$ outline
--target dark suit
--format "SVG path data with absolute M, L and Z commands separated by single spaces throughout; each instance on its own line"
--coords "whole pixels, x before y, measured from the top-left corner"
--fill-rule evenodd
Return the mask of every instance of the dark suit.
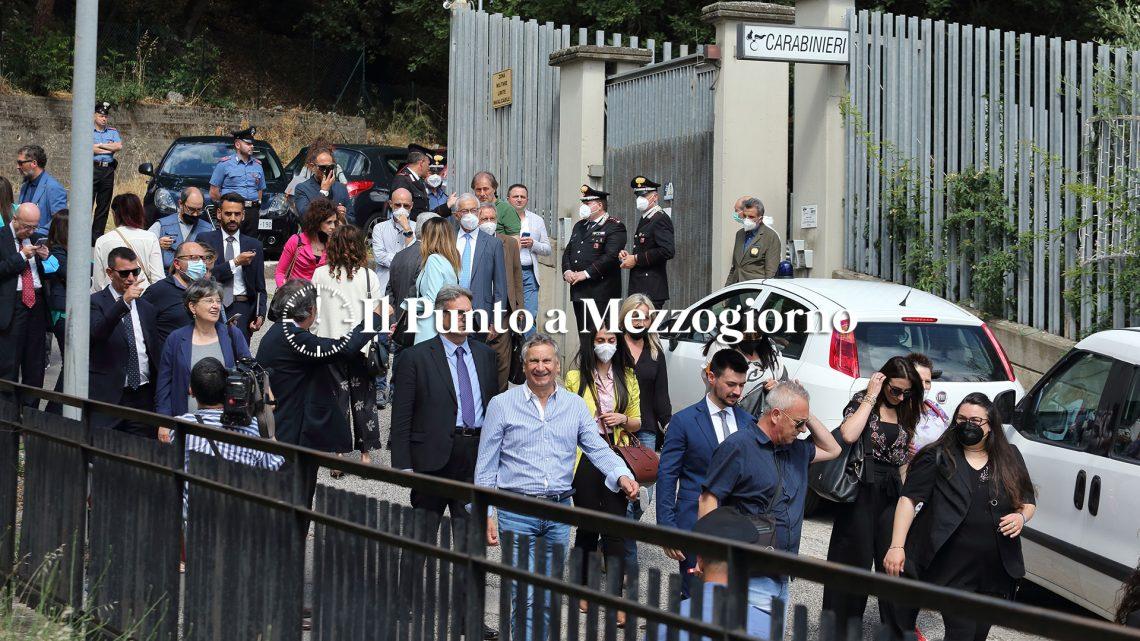
M 227 318 L 231 318 L 236 314 L 241 314 L 241 318 L 235 322 L 249 342 L 253 333 L 249 326 L 255 318 L 266 316 L 267 294 L 264 271 L 264 251 L 262 243 L 257 239 L 244 233 L 238 233 L 238 250 L 234 256 L 250 250 L 256 254 L 250 262 L 240 268 L 246 291 L 244 296 L 235 297 L 234 301 L 225 308 Z M 211 272 L 213 278 L 224 286 L 233 286 L 234 273 L 228 262 L 224 258 L 224 241 L 229 235 L 219 229 L 211 231 L 199 237 L 199 242 L 212 248 L 219 258 L 216 262 Z
M 423 178 L 414 176 L 408 168 L 404 167 L 393 177 L 390 187 L 390 194 L 400 188 L 408 189 L 412 196 L 412 208 L 410 216 L 411 220 L 415 221 L 419 214 L 425 212 L 433 212 L 442 217 L 447 217 L 451 215 L 450 209 L 445 202 L 433 209 L 429 205 L 429 198 L 426 185 Z
M 469 482 L 473 480 L 479 438 L 477 429 L 473 436 L 461 436 L 457 430 L 457 418 L 460 412 L 459 393 L 452 382 L 451 371 L 443 341 L 448 339 L 441 336 L 402 350 L 394 375 L 395 391 L 391 424 L 392 467 Z M 468 339 L 467 344 L 477 373 L 480 397 L 473 399 L 485 412 L 488 402 L 498 391 L 496 357 L 490 346 Z M 441 515 L 449 504 L 453 518 L 465 516 L 464 502 L 412 492 L 412 507 L 421 507 Z
M 156 336 L 156 312 L 152 305 L 140 298 L 134 301 L 145 345 L 141 346 L 148 359 L 147 383 L 134 390 L 126 386 L 128 359 L 137 357 L 131 350 L 124 317 L 130 313 L 130 308 L 107 287 L 91 295 L 90 316 L 91 327 L 89 373 L 89 397 L 93 400 L 154 412 L 154 392 L 161 349 Z M 92 427 L 113 428 L 151 438 L 157 437 L 157 428 L 97 413 L 92 416 Z
M 420 241 L 416 240 L 413 244 L 408 246 L 396 253 L 391 262 L 389 270 L 389 278 L 386 291 L 392 305 L 398 307 L 399 303 L 414 294 L 415 282 L 420 270 Z
M 22 292 L 16 290 L 28 262 L 16 247 L 15 235 L 10 224 L 0 227 L 0 378 L 36 387 L 42 387 L 46 370 L 45 341 L 49 318 L 47 300 L 50 293 L 50 284 L 45 275 L 41 261 L 35 258 L 35 266 L 41 286 L 36 292 L 34 304 L 30 309 L 22 301 Z M 32 243 L 41 236 L 34 234 L 29 239 Z
M 635 266 L 629 270 L 628 295 L 640 293 L 650 298 L 658 309 L 662 309 L 665 302 L 670 298 L 667 271 L 667 262 L 675 256 L 674 232 L 671 217 L 660 208 L 656 208 L 651 215 L 643 215 L 639 218 L 630 253 L 637 257 Z
M 697 520 L 699 499 L 713 453 L 719 445 L 705 395 L 698 402 L 673 415 L 661 449 L 657 485 L 657 507 L 656 516 L 658 525 L 688 530 L 692 529 Z M 695 566 L 696 554 L 686 550 L 685 560 L 680 562 L 683 593 L 688 594 L 688 570 Z M 737 430 L 756 421 L 746 412 L 735 406 L 733 410 Z
M 471 262 L 471 279 L 469 288 L 473 295 L 472 306 L 474 310 L 485 310 L 489 318 L 493 324 L 495 305 L 499 304 L 504 313 L 509 311 L 506 270 L 502 244 L 497 236 L 487 234 L 477 229 L 471 232 L 467 232 L 461 228 L 456 220 L 452 219 L 452 225 L 457 235 L 457 250 L 462 258 L 464 244 L 466 240 L 461 234 L 471 233 L 476 242 Z
M 188 411 L 188 392 L 192 367 L 193 351 L 192 337 L 194 326 L 189 324 L 173 331 L 164 342 L 161 351 L 156 385 L 155 408 L 156 413 L 172 416 L 180 416 Z M 219 348 L 223 357 L 223 365 L 227 368 L 233 368 L 237 358 L 250 356 L 249 347 L 244 337 L 238 329 L 219 321 L 216 325 Z
M 590 277 L 571 286 L 570 296 L 575 312 L 578 331 L 585 329 L 583 324 L 587 316 L 581 301 L 592 299 L 601 311 L 612 299 L 620 299 L 622 295 L 620 268 L 618 256 L 626 244 L 627 232 L 625 225 L 615 218 L 607 216 L 600 225 L 586 218 L 575 224 L 570 238 L 562 257 L 562 271 L 585 271 Z

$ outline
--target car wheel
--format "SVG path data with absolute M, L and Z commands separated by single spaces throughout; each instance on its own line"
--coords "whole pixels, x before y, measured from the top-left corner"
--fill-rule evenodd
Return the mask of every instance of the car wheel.
M 377 212 L 370 216 L 365 223 L 363 227 L 363 230 L 366 235 L 366 239 L 371 243 L 372 236 L 375 226 L 387 220 L 387 216 L 380 212 Z

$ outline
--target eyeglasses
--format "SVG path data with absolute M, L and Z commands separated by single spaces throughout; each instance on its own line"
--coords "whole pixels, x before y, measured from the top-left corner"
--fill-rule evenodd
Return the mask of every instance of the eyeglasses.
M 33 224 L 24 223 L 19 221 L 14 221 L 13 224 L 14 228 L 21 230 L 31 230 L 35 229 L 39 226 L 33 223 Z
M 467 209 L 460 209 L 455 213 L 462 214 L 467 214 L 469 213 L 474 214 L 478 214 L 479 208 L 469 208 Z
M 975 426 L 981 427 L 988 424 L 988 419 L 980 417 L 972 417 L 968 418 L 959 416 L 956 420 L 960 422 L 968 422 Z
M 136 277 L 141 273 L 141 268 L 136 267 L 132 269 L 114 270 L 121 278 Z
M 184 261 L 191 260 L 205 260 L 207 256 L 200 254 L 195 255 L 186 255 L 176 256 L 175 259 Z
M 204 211 L 204 207 L 194 208 L 190 207 L 186 205 L 183 205 L 183 211 L 185 214 L 198 216 Z
M 198 304 L 203 304 L 212 305 L 216 304 L 221 305 L 221 299 L 215 296 L 207 296 L 202 298 L 197 301 Z
M 891 393 L 895 396 L 903 399 L 907 398 L 911 395 L 912 391 L 910 388 L 900 388 L 890 384 L 887 385 Z

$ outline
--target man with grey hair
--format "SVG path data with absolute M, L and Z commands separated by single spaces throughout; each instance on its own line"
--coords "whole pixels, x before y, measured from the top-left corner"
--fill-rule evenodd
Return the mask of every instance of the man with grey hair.
M 710 462 L 699 502 L 699 515 L 703 517 L 721 505 L 730 505 L 753 521 L 759 528 L 774 525 L 773 548 L 798 554 L 808 482 L 808 467 L 811 463 L 831 460 L 840 455 L 841 449 L 834 437 L 809 410 L 809 394 L 798 382 L 785 381 L 774 386 L 767 394 L 768 408 L 755 425 L 749 424 L 736 429 L 716 450 Z M 783 576 L 752 576 L 749 580 L 749 603 L 770 614 L 772 598 L 788 603 L 788 579 Z M 799 439 L 797 435 L 810 430 L 810 439 Z
M 747 196 L 737 200 L 735 207 L 735 214 L 742 227 L 736 234 L 726 286 L 739 282 L 755 279 L 770 278 L 774 276 L 781 259 L 781 242 L 776 231 L 764 223 L 764 205 L 758 198 Z
M 204 208 L 204 198 L 199 188 L 190 186 L 180 192 L 178 210 L 160 218 L 147 230 L 158 237 L 162 253 L 164 269 L 169 270 L 183 242 L 195 241 L 202 235 L 212 230 L 213 226 L 208 221 L 201 218 Z
M 413 148 L 409 153 L 405 164 L 392 179 L 390 187 L 392 194 L 398 189 L 406 189 L 412 196 L 411 218 L 414 222 L 421 213 L 431 212 L 445 218 L 451 214 L 451 208 L 455 205 L 456 197 L 453 192 L 448 198 L 447 202 L 434 208 L 429 207 L 429 198 L 425 178 L 429 175 L 431 159 L 428 154 Z
M 583 398 L 559 386 L 560 367 L 557 346 L 550 337 L 540 333 L 530 338 L 521 349 L 526 383 L 498 395 L 490 402 L 480 438 L 478 461 L 475 470 L 475 484 L 569 505 L 578 449 L 605 475 L 605 484 L 610 491 L 621 492 L 630 500 L 637 499 L 639 487 L 628 467 L 601 438 L 594 418 Z M 520 536 L 545 537 L 545 567 L 551 576 L 562 576 L 562 568 L 555 565 L 553 552 L 556 545 L 565 548 L 569 541 L 569 525 L 531 516 L 499 510 L 497 515 L 489 515 L 486 534 L 488 545 L 498 545 L 500 529 L 513 532 L 517 547 Z M 514 629 L 519 600 L 512 587 L 511 639 L 545 640 L 549 627 L 549 594 L 540 608 L 535 608 L 533 588 L 529 588 L 525 597 L 525 632 Z M 517 550 L 518 558 L 526 554 L 530 569 L 534 568 L 535 550 L 532 543 L 528 550 Z
M 457 229 L 456 248 L 460 258 L 460 267 L 457 275 L 460 286 L 470 289 L 473 295 L 472 304 L 475 309 L 485 311 L 493 327 L 496 309 L 501 309 L 504 313 L 510 310 L 507 300 L 507 279 L 503 246 L 493 233 L 489 234 L 480 229 L 480 200 L 474 195 L 465 192 L 456 200 L 456 211 L 452 223 Z M 487 333 L 474 336 L 479 340 L 493 340 L 496 335 L 493 329 Z

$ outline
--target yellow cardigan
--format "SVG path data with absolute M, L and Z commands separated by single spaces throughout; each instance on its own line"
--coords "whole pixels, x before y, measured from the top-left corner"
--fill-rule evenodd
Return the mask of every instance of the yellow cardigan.
M 640 393 L 636 375 L 633 369 L 625 368 L 625 380 L 628 398 L 625 414 L 627 417 L 640 419 Z M 563 385 L 570 392 L 576 394 L 581 386 L 580 372 L 576 369 L 570 371 L 565 375 Z M 597 404 L 591 389 L 586 388 L 581 395 L 585 401 L 592 415 L 597 413 Z M 623 446 L 629 443 L 628 434 L 620 427 L 614 427 L 614 438 L 618 444 Z M 582 454 L 579 448 L 576 458 L 575 471 Z

